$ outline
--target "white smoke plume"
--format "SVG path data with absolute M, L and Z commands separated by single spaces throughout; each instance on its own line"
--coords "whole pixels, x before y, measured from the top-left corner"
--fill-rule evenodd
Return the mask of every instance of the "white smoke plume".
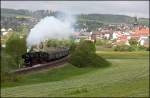
M 65 39 L 70 37 L 74 31 L 73 26 L 72 26 L 75 21 L 73 20 L 75 19 L 70 16 L 68 17 L 64 16 L 66 17 L 61 17 L 61 20 L 59 17 L 59 19 L 53 16 L 48 16 L 44 18 L 31 29 L 29 34 L 27 38 L 27 46 L 30 47 L 33 45 L 36 45 L 41 44 L 39 43 L 47 39 Z

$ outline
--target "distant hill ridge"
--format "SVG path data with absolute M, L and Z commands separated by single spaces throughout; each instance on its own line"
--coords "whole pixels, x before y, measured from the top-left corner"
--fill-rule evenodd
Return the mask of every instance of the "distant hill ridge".
M 98 22 L 106 24 L 113 23 L 134 23 L 134 17 L 127 16 L 125 15 L 120 15 L 104 14 L 79 14 L 77 19 L 78 19 L 79 22 L 83 22 L 88 21 Z M 44 16 L 42 17 L 50 15 L 54 16 L 58 13 L 52 11 L 44 10 L 40 10 L 32 12 L 28 10 L 21 9 L 19 10 L 13 9 L 1 8 L 1 16 L 5 17 L 9 17 L 24 16 L 34 16 L 33 13 L 36 14 L 34 13 L 38 14 L 35 16 Z M 149 23 L 149 19 L 147 18 L 139 18 L 138 21 L 141 24 L 147 25 L 148 27 Z

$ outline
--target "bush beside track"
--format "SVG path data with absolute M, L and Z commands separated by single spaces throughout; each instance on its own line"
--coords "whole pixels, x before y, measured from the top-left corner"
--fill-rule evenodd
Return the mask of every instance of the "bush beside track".
M 78 44 L 80 45 L 77 45 L 75 49 L 72 53 L 69 61 L 72 65 L 74 65 L 78 67 L 85 67 L 89 66 L 98 67 L 105 67 L 110 65 L 110 63 L 108 61 L 101 57 L 97 55 L 96 56 L 96 51 L 95 44 L 93 42 L 89 41 L 82 41 Z

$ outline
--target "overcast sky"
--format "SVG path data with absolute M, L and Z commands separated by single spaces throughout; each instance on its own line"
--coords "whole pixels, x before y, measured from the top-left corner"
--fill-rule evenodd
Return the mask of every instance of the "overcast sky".
M 4 8 L 22 9 L 26 9 L 34 11 L 36 10 L 45 9 L 56 11 L 63 11 L 68 12 L 73 14 L 86 13 L 92 13 L 109 14 L 118 14 L 132 16 L 143 17 L 148 18 L 149 16 L 149 1 L 1 1 L 1 7 Z

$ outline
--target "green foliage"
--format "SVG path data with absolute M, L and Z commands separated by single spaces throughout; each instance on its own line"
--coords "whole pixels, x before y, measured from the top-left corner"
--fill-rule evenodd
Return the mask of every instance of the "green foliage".
M 102 22 L 103 23 L 127 23 L 128 21 L 128 19 L 129 21 L 131 17 L 123 15 L 118 15 L 104 14 L 88 14 L 86 15 L 80 15 L 78 16 L 80 20 L 81 19 L 93 20 L 97 20 Z
M 5 73 L 11 71 L 13 69 L 17 68 L 17 67 L 13 59 L 10 55 L 6 54 L 2 49 L 1 54 L 1 58 L 2 56 L 1 61 L 1 73 Z M 1 77 L 2 77 L 2 76 L 1 75 Z M 5 77 L 5 76 L 4 75 L 4 77 Z
M 107 52 L 111 51 L 114 51 L 113 48 L 104 47 L 104 46 L 97 45 L 96 48 L 97 51 L 109 51 Z
M 3 8 L 2 7 L 1 12 L 2 16 L 10 17 L 21 16 L 30 16 L 31 15 L 29 11 L 27 10 L 22 10 L 24 9 L 18 10 L 11 9 Z
M 139 45 L 138 48 L 138 50 L 142 50 L 147 51 L 148 49 L 148 47 L 146 47 Z
M 25 25 L 21 25 L 16 27 L 16 31 L 20 33 L 18 34 L 27 34 L 25 33 L 29 32 L 29 26 Z
M 149 26 L 149 19 L 145 18 L 139 18 L 138 21 L 139 24 Z
M 127 51 L 121 52 L 123 51 L 116 51 L 118 52 L 114 51 L 98 51 L 96 52 L 98 56 L 99 55 L 106 59 L 144 59 L 148 57 L 149 57 L 149 53 L 146 51 L 135 51 L 131 52 Z
M 16 65 L 19 65 L 21 62 L 21 58 L 22 54 L 24 54 L 25 53 L 27 48 L 26 47 L 26 42 L 25 38 L 20 39 L 18 36 L 12 35 L 14 36 L 10 37 L 6 43 L 6 45 L 5 52 L 10 55 L 13 59 L 15 61 Z
M 26 43 L 25 38 L 21 39 L 20 40 L 19 35 L 16 31 L 15 34 L 14 32 L 12 36 L 11 34 L 11 36 L 6 42 L 6 48 L 3 48 L 1 51 L 1 57 L 2 55 L 1 62 L 1 82 L 12 82 L 12 81 L 16 82 L 18 79 L 19 78 L 14 75 L 10 73 L 13 70 L 19 68 L 19 64 L 22 65 L 20 64 L 24 61 L 21 59 L 21 55 L 26 52 Z
M 96 40 L 96 45 L 95 43 L 96 47 L 96 50 L 101 51 L 113 51 L 112 44 L 113 43 L 109 40 L 105 39 L 100 39 L 102 40 Z
M 77 46 L 77 45 L 78 44 L 73 41 L 71 41 L 70 46 L 70 51 L 71 53 L 74 52 Z
M 15 62 L 13 57 L 12 57 L 9 55 L 5 53 L 6 52 L 2 50 L 1 53 L 2 58 L 1 59 L 1 83 L 12 82 L 16 82 L 18 79 L 18 77 L 17 77 L 13 74 L 8 73 L 14 69 L 18 68 L 18 67 Z
M 111 43 L 113 43 L 109 40 L 105 39 L 100 39 L 102 40 L 96 40 L 96 45 L 98 46 L 102 46 L 106 48 L 111 48 L 112 47 Z
M 93 45 L 92 42 L 88 41 L 81 41 L 77 47 L 76 47 L 75 51 L 71 54 L 70 63 L 74 65 L 79 67 L 83 67 L 87 66 L 88 62 L 92 60 L 90 60 L 91 58 L 90 57 L 94 55 L 95 49 L 94 43 Z
M 75 90 L 70 92 L 69 95 L 77 94 L 86 93 L 88 92 L 88 89 L 83 87 L 76 89 Z
M 114 47 L 114 51 L 131 51 L 129 52 L 134 51 L 148 51 L 148 49 L 150 48 L 139 45 L 138 47 L 138 43 L 136 39 L 131 38 L 129 41 L 130 46 L 122 44 L 120 45 L 118 45 Z
M 96 40 L 96 45 L 103 45 L 107 42 L 106 41 L 102 40 Z
M 57 42 L 53 40 L 48 40 L 46 45 L 48 46 L 46 47 L 56 47 L 57 46 Z
M 129 44 L 132 46 L 137 46 L 138 43 L 136 39 L 132 38 L 129 40 Z
M 133 47 L 126 45 L 118 45 L 114 47 L 114 51 L 134 51 L 135 49 Z
M 145 50 L 150 51 L 150 47 L 146 47 L 148 48 Z
M 12 74 L 11 72 L 11 74 L 6 72 L 5 73 L 1 73 L 1 82 L 4 83 L 8 82 L 6 83 L 10 82 L 8 83 L 13 82 L 17 82 L 18 81 L 20 77 L 15 75 L 16 74 Z
M 108 43 L 104 46 L 107 48 L 112 48 L 112 43 Z
M 69 62 L 73 65 L 77 66 L 78 67 L 83 67 L 92 66 L 99 67 L 106 66 L 110 65 L 110 63 L 101 57 L 96 55 L 95 50 L 96 52 L 95 45 L 93 42 L 89 41 L 81 41 L 77 47 L 76 48 L 71 55 Z
M 21 55 L 26 52 L 26 43 L 25 38 L 20 39 L 18 35 L 16 34 L 12 35 L 7 41 L 6 44 L 6 48 L 5 48 L 1 51 L 2 55 L 1 64 L 1 81 L 4 82 L 16 82 L 18 79 L 18 77 L 15 77 L 17 76 L 10 73 L 9 72 L 20 67 L 21 67 L 21 66 L 23 62 L 22 58 L 21 60 Z
M 146 47 L 139 45 L 137 48 L 138 51 L 150 51 L 150 48 L 148 47 Z
M 69 47 L 71 45 L 71 41 L 69 40 L 61 39 L 63 40 L 52 39 L 50 40 L 48 40 L 46 45 L 49 47 Z

